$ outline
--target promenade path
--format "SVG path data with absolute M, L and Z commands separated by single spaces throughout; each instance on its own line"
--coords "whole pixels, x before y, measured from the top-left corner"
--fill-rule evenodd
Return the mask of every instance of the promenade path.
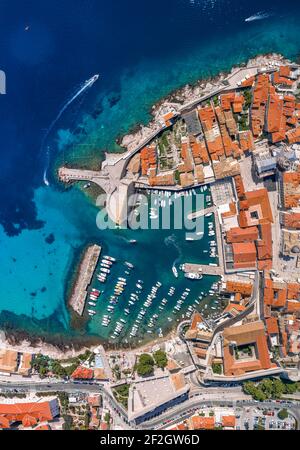
M 216 208 L 213 206 L 201 210 L 190 213 L 187 216 L 188 219 L 191 220 L 201 217 L 206 216 L 204 215 L 214 213 L 216 212 Z

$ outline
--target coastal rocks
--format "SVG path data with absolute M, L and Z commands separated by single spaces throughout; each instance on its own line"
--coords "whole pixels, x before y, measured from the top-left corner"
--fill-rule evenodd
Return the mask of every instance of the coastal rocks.
M 155 105 L 153 107 L 151 111 L 153 118 L 147 127 L 142 126 L 138 127 L 137 131 L 133 131 L 122 138 L 119 143 L 129 151 L 133 150 L 139 146 L 157 130 L 160 128 L 163 116 L 167 113 L 173 110 L 175 113 L 184 108 L 184 106 L 197 101 L 201 97 L 221 87 L 225 79 L 229 77 L 234 77 L 237 72 L 243 67 L 251 68 L 268 66 L 273 67 L 290 62 L 281 55 L 272 53 L 272 54 L 258 56 L 249 60 L 245 63 L 240 64 L 238 67 L 234 66 L 230 71 L 221 73 L 217 76 L 208 78 L 205 80 L 200 80 L 192 85 L 188 84 L 178 90 L 174 91 Z

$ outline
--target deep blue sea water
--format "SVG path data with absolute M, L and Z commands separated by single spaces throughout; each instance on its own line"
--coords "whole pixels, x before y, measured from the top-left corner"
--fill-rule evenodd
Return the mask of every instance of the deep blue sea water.
M 69 316 L 65 303 L 65 295 L 70 275 L 81 250 L 88 242 L 96 240 L 102 244 L 107 252 L 138 262 L 142 249 L 128 248 L 125 241 L 130 234 L 114 232 L 98 232 L 95 221 L 97 210 L 77 188 L 64 191 L 55 181 L 51 169 L 63 155 L 69 162 L 80 164 L 101 158 L 104 149 L 116 151 L 115 138 L 139 122 L 147 123 L 152 104 L 170 91 L 199 78 L 214 75 L 259 53 L 280 52 L 293 59 L 300 55 L 300 7 L 297 2 L 288 0 L 283 5 L 280 1 L 210 0 L 115 0 L 111 2 L 100 0 L 46 0 L 42 2 L 35 0 L 2 0 L 0 19 L 0 68 L 5 71 L 7 79 L 7 94 L 0 97 L 0 147 L 1 151 L 0 206 L 0 326 L 24 330 L 41 334 L 58 332 L 66 335 L 70 333 Z M 100 73 L 101 79 L 73 103 L 49 135 L 42 149 L 41 145 L 47 129 L 67 100 L 95 73 Z M 156 235 L 143 235 L 140 239 L 147 255 L 139 266 L 144 273 L 150 265 L 153 269 L 153 281 L 167 276 L 163 267 L 148 249 L 155 248 Z M 243 19 L 263 10 L 271 15 L 268 19 L 247 23 Z M 43 184 L 44 170 L 50 159 L 50 187 Z M 87 329 L 87 333 L 101 334 L 93 323 Z M 177 252 L 169 248 L 167 254 L 171 264 Z

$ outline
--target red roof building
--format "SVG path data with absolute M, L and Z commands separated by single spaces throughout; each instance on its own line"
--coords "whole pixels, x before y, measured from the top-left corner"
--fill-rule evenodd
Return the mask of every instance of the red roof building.
M 233 415 L 224 416 L 226 415 L 222 416 L 222 424 L 223 428 L 231 429 L 235 429 L 236 423 L 236 417 Z
M 255 371 L 264 369 L 268 369 L 274 366 L 270 360 L 264 326 L 263 322 L 259 321 L 255 322 L 251 322 L 243 325 L 225 328 L 223 332 L 223 346 L 224 376 L 236 376 Z M 235 349 L 246 345 L 254 345 L 255 351 L 251 358 L 243 359 L 236 359 Z
M 0 404 L 0 428 L 9 428 L 11 424 L 18 422 L 22 422 L 22 425 L 27 428 L 35 426 L 39 422 L 50 421 L 54 419 L 59 413 L 59 408 L 58 404 L 57 399 L 55 399 L 45 402 L 34 402 L 7 404 L 6 403 Z
M 252 242 L 249 242 L 245 243 L 234 243 L 232 244 L 234 263 L 234 268 L 238 269 L 241 268 L 251 268 L 256 267 L 256 248 L 254 243 Z
M 80 366 L 78 366 L 72 374 L 71 377 L 74 379 L 92 379 L 94 374 L 93 375 L 93 370 L 91 369 Z
M 258 234 L 258 229 L 255 225 L 254 227 L 240 228 L 239 227 L 231 228 L 226 234 L 226 239 L 228 243 L 236 243 L 249 242 L 257 240 L 259 235 Z
M 212 417 L 192 416 L 190 420 L 190 429 L 195 430 L 202 430 L 200 429 L 210 430 L 214 429 L 215 425 L 215 419 L 216 418 Z

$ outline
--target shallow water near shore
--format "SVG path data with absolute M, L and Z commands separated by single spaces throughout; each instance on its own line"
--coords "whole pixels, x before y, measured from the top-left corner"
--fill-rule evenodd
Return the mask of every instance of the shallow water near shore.
M 284 15 L 279 8 L 279 2 L 230 2 L 186 1 L 154 2 L 143 11 L 136 1 L 129 2 L 125 9 L 118 0 L 113 6 L 91 0 L 85 8 L 80 1 L 50 2 L 32 2 L 31 8 L 20 6 L 17 20 L 13 3 L 6 2 L 0 36 L 5 45 L 2 54 L 2 67 L 7 73 L 7 95 L 0 98 L 5 111 L 0 127 L 2 158 L 0 233 L 1 250 L 0 303 L 0 326 L 42 335 L 58 334 L 66 338 L 77 333 L 71 329 L 66 299 L 70 279 L 82 250 L 93 241 L 103 246 L 103 252 L 119 258 L 114 275 L 121 276 L 124 261 L 131 261 L 135 266 L 133 281 L 145 278 L 145 292 L 159 280 L 166 286 L 174 285 L 180 291 L 191 285 L 195 296 L 200 291 L 207 291 L 214 280 L 209 277 L 198 283 L 174 277 L 171 270 L 172 263 L 182 254 L 182 261 L 205 262 L 205 242 L 185 242 L 182 234 L 175 233 L 176 246 L 164 243 L 174 232 L 159 231 L 98 230 L 96 223 L 97 208 L 75 187 L 65 190 L 57 184 L 51 170 L 64 160 L 77 165 L 95 165 L 103 155 L 103 150 L 120 151 L 114 140 L 139 122 L 148 123 L 151 106 L 169 92 L 203 77 L 213 76 L 260 53 L 279 52 L 294 59 L 300 51 L 299 6 L 287 1 Z M 48 157 L 39 150 L 44 130 L 58 113 L 60 107 L 76 90 L 80 84 L 95 73 L 100 73 L 100 79 L 88 92 L 68 109 L 46 143 L 50 146 L 50 186 L 43 185 L 43 172 Z M 99 301 L 99 315 L 86 324 L 84 334 L 106 339 L 112 330 L 101 327 L 100 318 L 103 312 Z M 275 13 L 269 19 L 246 24 L 243 19 L 264 8 Z M 171 302 L 161 315 L 155 329 L 160 328 L 165 332 L 175 322 L 167 322 Z M 23 35 L 24 25 L 30 16 L 31 33 Z M 153 337 L 141 326 L 139 339 Z M 120 299 L 117 309 L 121 314 L 123 305 Z M 137 239 L 137 245 L 129 244 L 128 239 Z M 114 34 L 111 29 L 112 20 L 116 20 Z M 124 333 L 131 327 L 128 320 Z M 166 294 L 162 288 L 160 298 Z

